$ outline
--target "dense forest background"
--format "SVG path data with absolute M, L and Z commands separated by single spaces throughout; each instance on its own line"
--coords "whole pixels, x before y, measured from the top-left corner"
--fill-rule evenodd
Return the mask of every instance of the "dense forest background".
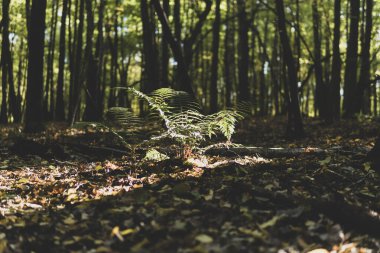
M 79 120 L 100 121 L 106 108 L 118 106 L 131 108 L 139 112 L 139 103 L 131 95 L 114 87 L 133 87 L 147 93 L 162 87 L 170 87 L 193 94 L 202 105 L 206 112 L 214 112 L 242 101 L 251 102 L 253 115 L 276 115 L 287 114 L 289 119 L 288 131 L 302 134 L 302 116 L 319 116 L 328 123 L 343 117 L 351 117 L 359 113 L 377 115 L 379 111 L 378 95 L 380 90 L 375 76 L 379 64 L 380 36 L 378 30 L 380 10 L 373 0 L 318 0 L 273 1 L 261 0 L 206 0 L 202 1 L 158 0 L 125 1 L 119 0 L 3 0 L 1 7 L 1 104 L 0 123 L 5 123 L 25 121 L 27 131 L 35 132 L 42 129 L 41 122 L 51 120 L 73 122 Z

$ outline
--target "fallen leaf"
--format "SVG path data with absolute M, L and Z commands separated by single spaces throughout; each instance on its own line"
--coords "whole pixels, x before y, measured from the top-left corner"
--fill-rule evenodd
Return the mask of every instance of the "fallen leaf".
M 132 234 L 136 232 L 136 229 L 128 228 L 130 229 L 126 229 L 120 232 L 120 233 L 122 236 L 126 236 L 130 234 Z
M 63 223 L 67 225 L 73 225 L 77 223 L 77 220 L 76 220 L 72 217 L 71 216 L 63 220 Z
M 29 179 L 27 178 L 22 178 L 17 181 L 17 182 L 21 184 L 29 183 Z
M 308 253 L 329 253 L 329 251 L 325 249 L 319 248 L 321 249 L 315 249 L 311 251 L 306 252 Z
M 120 232 L 120 228 L 117 226 L 113 228 L 111 234 L 111 236 L 116 236 L 120 241 L 124 241 L 124 239 Z
M 149 241 L 149 240 L 145 238 L 146 239 L 144 239 L 130 248 L 131 252 L 140 252 L 143 247 L 150 242 Z
M 331 156 L 327 156 L 324 160 L 319 161 L 319 164 L 322 166 L 329 164 L 331 161 Z
M 274 226 L 277 222 L 283 218 L 284 218 L 284 215 L 277 215 L 279 216 L 275 216 L 271 219 L 265 222 L 258 226 L 262 229 L 265 229 L 269 227 Z
M 201 234 L 197 236 L 196 235 L 195 240 L 196 240 L 201 243 L 203 243 L 208 244 L 213 242 L 213 238 L 208 235 L 205 234 Z

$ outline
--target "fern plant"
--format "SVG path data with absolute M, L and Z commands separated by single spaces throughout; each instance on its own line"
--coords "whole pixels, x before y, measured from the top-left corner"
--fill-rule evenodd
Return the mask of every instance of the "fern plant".
M 235 131 L 236 124 L 245 116 L 244 110 L 232 109 L 223 110 L 211 115 L 205 115 L 200 112 L 201 108 L 194 98 L 185 92 L 181 91 L 177 91 L 169 88 L 164 88 L 156 90 L 148 95 L 133 88 L 117 88 L 126 90 L 146 102 L 151 113 L 151 118 L 155 119 L 159 118 L 164 127 L 163 131 L 159 134 L 150 138 L 153 141 L 159 141 L 163 139 L 170 139 L 181 145 L 185 153 L 191 151 L 198 146 L 208 138 L 216 135 L 221 134 L 230 142 L 231 138 Z M 126 109 L 116 108 L 111 108 L 107 114 L 110 122 L 114 122 L 120 125 L 126 125 L 137 121 L 135 118 L 136 116 Z

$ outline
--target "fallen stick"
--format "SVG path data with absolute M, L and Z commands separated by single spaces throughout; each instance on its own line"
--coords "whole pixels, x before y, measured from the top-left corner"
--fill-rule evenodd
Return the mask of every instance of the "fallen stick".
M 252 156 L 256 155 L 267 158 L 293 157 L 304 155 L 317 155 L 340 154 L 349 155 L 354 154 L 358 154 L 362 153 L 365 154 L 371 149 L 364 147 L 359 147 L 349 150 L 339 146 L 326 149 L 314 148 L 310 147 L 302 148 L 271 148 L 257 147 L 235 146 L 230 147 L 224 146 L 212 146 L 209 148 L 205 148 L 205 154 L 209 155 L 232 156 Z

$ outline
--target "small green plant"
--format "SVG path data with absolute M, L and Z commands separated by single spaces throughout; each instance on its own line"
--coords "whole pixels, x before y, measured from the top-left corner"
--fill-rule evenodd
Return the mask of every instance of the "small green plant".
M 239 107 L 243 109 L 226 109 L 210 115 L 205 115 L 201 112 L 201 108 L 194 98 L 187 93 L 182 91 L 178 91 L 168 88 L 163 88 L 156 90 L 149 94 L 145 94 L 133 88 L 117 88 L 128 91 L 146 103 L 149 113 L 146 118 L 142 118 L 136 115 L 126 108 L 116 107 L 110 108 L 106 114 L 107 119 L 105 124 L 97 124 L 100 128 L 105 128 L 116 136 L 124 146 L 134 152 L 137 146 L 145 145 L 151 147 L 155 143 L 167 143 L 166 140 L 178 145 L 181 151 L 179 156 L 186 157 L 191 155 L 195 149 L 199 148 L 206 140 L 218 135 L 222 135 L 226 138 L 227 142 L 231 142 L 232 135 L 235 133 L 237 123 L 244 118 L 246 114 L 244 109 L 248 108 L 247 104 Z M 147 134 L 147 130 L 150 130 L 150 134 Z
M 208 138 L 216 135 L 221 134 L 230 142 L 232 136 L 235 132 L 235 128 L 237 123 L 244 118 L 245 112 L 231 109 L 223 110 L 211 115 L 205 115 L 201 113 L 199 104 L 186 92 L 178 91 L 168 88 L 159 89 L 148 95 L 141 92 L 133 88 L 124 88 L 147 103 L 150 111 L 155 119 L 159 118 L 163 122 L 164 130 L 161 134 L 150 138 L 157 141 L 165 138 L 173 140 L 181 146 L 185 153 L 191 151 L 198 146 Z M 130 114 L 126 114 L 113 117 L 118 122 L 129 121 Z M 111 107 L 109 114 L 110 116 L 115 115 L 114 111 Z

